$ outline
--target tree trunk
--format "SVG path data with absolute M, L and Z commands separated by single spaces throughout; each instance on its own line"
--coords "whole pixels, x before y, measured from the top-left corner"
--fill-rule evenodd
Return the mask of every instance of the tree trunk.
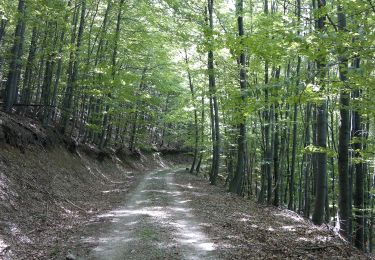
M 317 172 L 315 173 L 316 179 L 316 195 L 314 211 L 312 218 L 313 223 L 319 225 L 323 223 L 324 214 L 326 198 L 327 194 L 326 195 L 327 161 L 327 129 L 328 125 L 327 118 L 327 102 L 325 98 L 317 105 L 317 117 L 316 132 L 317 134 L 316 143 L 319 150 L 316 154 Z M 324 91 L 325 83 L 324 83 L 326 71 L 325 62 L 325 57 L 320 54 L 317 60 L 318 79 L 318 83 L 320 86 L 321 95 L 325 96 Z M 317 29 L 320 33 L 324 33 L 325 29 L 325 24 L 326 16 L 321 14 L 320 13 L 317 24 Z M 318 3 L 318 10 L 324 10 L 326 4 L 326 0 L 319 0 Z
M 81 14 L 75 50 L 71 52 L 68 73 L 68 79 L 67 86 L 64 97 L 63 107 L 62 124 L 62 128 L 60 132 L 65 133 L 67 129 L 69 118 L 72 114 L 73 98 L 74 92 L 76 88 L 76 83 L 78 75 L 80 46 L 81 47 L 84 29 L 85 22 L 86 8 L 86 0 L 81 0 Z M 74 44 L 75 40 L 75 28 L 73 31 L 71 43 Z M 77 19 L 73 18 L 73 27 L 76 27 Z
M 246 118 L 244 114 L 244 109 L 246 105 L 246 91 L 247 87 L 246 64 L 246 58 L 245 51 L 243 47 L 244 26 L 243 11 L 243 0 L 238 0 L 236 6 L 238 29 L 239 37 L 240 39 L 241 51 L 239 59 L 240 72 L 239 75 L 240 82 L 241 102 L 239 105 L 240 115 L 238 127 L 239 131 L 239 134 L 237 138 L 237 142 L 238 146 L 237 151 L 237 161 L 236 170 L 234 174 L 234 178 L 230 181 L 229 190 L 236 193 L 240 195 L 242 194 L 243 183 L 245 175 L 245 166 L 246 144 Z
M 210 48 L 208 52 L 208 64 L 209 84 L 209 88 L 210 96 L 212 100 L 212 104 L 213 112 L 211 119 L 213 122 L 213 127 L 212 131 L 214 132 L 214 139 L 212 140 L 213 144 L 213 157 L 210 174 L 210 181 L 212 185 L 215 185 L 219 171 L 220 159 L 220 129 L 219 122 L 218 105 L 216 87 L 215 75 L 214 60 L 214 56 L 212 43 L 214 39 L 211 32 L 209 36 L 209 41 L 211 44 Z M 213 30 L 213 0 L 208 0 L 208 14 L 209 28 L 212 33 Z
M 350 206 L 351 201 L 349 197 L 349 150 L 350 128 L 349 108 L 350 102 L 349 89 L 348 91 L 347 81 L 348 61 L 346 57 L 344 46 L 339 46 L 338 52 L 340 56 L 339 59 L 339 74 L 340 80 L 343 84 L 340 91 L 340 121 L 339 132 L 338 155 L 338 166 L 339 188 L 339 205 L 340 232 L 344 237 L 348 237 L 349 232 Z M 344 31 L 346 28 L 346 17 L 341 6 L 337 6 L 338 26 L 340 31 Z
M 352 140 L 354 153 L 354 157 L 356 161 L 354 166 L 355 170 L 355 183 L 354 204 L 355 216 L 354 221 L 356 225 L 355 230 L 355 240 L 354 242 L 356 247 L 363 250 L 365 245 L 364 238 L 365 229 L 364 224 L 364 216 L 365 218 L 364 209 L 365 211 L 364 202 L 364 196 L 365 198 L 364 189 L 365 177 L 364 164 L 361 160 L 361 144 L 364 133 L 363 134 L 361 115 L 356 109 L 352 114 L 353 129 Z M 360 68 L 360 58 L 355 58 L 353 66 L 357 69 Z M 360 95 L 360 90 L 355 90 L 352 94 L 353 99 L 359 99 Z M 372 243 L 372 241 L 369 242 Z
M 18 5 L 18 19 L 15 31 L 14 40 L 13 46 L 11 50 L 11 60 L 10 62 L 8 76 L 6 84 L 4 110 L 5 108 L 5 112 L 10 113 L 12 109 L 13 105 L 17 100 L 18 92 L 18 82 L 19 76 L 21 72 L 21 68 L 22 64 L 21 59 L 23 52 L 24 34 L 26 25 L 25 20 L 25 0 L 19 0 Z
M 194 109 L 194 148 L 193 161 L 190 168 L 189 172 L 192 173 L 194 172 L 195 168 L 198 158 L 198 154 L 199 136 L 198 113 L 196 105 L 195 95 L 195 91 L 189 67 L 189 61 L 186 48 L 184 49 L 185 53 L 185 61 L 187 68 L 188 79 L 190 91 L 191 93 L 192 102 Z
M 37 47 L 37 40 L 38 34 L 37 29 L 35 26 L 32 31 L 31 42 L 30 42 L 28 58 L 27 59 L 26 67 L 24 75 L 23 86 L 21 97 L 21 103 L 28 105 L 29 105 L 31 101 L 32 84 L 32 77 L 35 58 Z M 25 108 L 22 108 L 21 111 L 25 111 Z

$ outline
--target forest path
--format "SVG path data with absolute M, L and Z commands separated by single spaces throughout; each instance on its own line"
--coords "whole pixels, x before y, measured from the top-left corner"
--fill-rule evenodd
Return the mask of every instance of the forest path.
M 124 206 L 97 217 L 86 229 L 95 230 L 96 237 L 82 237 L 83 243 L 95 243 L 96 247 L 86 256 L 80 259 L 109 259 L 113 260 L 120 259 L 218 259 L 218 256 L 214 256 L 214 245 L 203 231 L 198 220 L 194 216 L 191 209 L 188 205 L 188 200 L 181 189 L 189 189 L 189 183 L 184 187 L 174 182 L 176 170 L 160 170 L 149 173 L 145 176 Z
M 147 173 L 125 200 L 123 206 L 104 214 L 97 216 L 83 228 L 79 241 L 72 249 L 74 253 L 78 253 L 78 259 L 122 260 L 135 259 L 143 260 L 166 259 L 170 260 L 185 259 L 326 259 L 370 259 L 338 237 L 334 231 L 324 226 L 316 226 L 292 211 L 259 205 L 252 200 L 246 199 L 227 192 L 222 185 L 215 186 L 209 185 L 208 181 L 199 176 L 192 175 L 183 170 L 160 170 Z

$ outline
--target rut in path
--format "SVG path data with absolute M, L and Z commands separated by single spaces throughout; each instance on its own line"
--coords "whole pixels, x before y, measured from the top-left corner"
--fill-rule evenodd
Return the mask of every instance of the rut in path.
M 204 234 L 187 203 L 189 202 L 178 189 L 178 185 L 174 181 L 174 177 L 175 171 L 169 170 L 160 170 L 146 175 L 125 205 L 106 214 L 100 215 L 98 220 L 94 223 L 92 228 L 97 229 L 100 233 L 99 237 L 91 238 L 83 238 L 84 242 L 97 242 L 98 244 L 89 255 L 82 259 L 108 259 L 112 260 L 135 259 L 219 259 L 214 255 L 215 247 L 206 234 Z

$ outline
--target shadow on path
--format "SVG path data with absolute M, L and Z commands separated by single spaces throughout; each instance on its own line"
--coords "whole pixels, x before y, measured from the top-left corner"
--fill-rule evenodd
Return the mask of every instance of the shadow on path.
M 214 256 L 215 246 L 202 230 L 188 205 L 189 200 L 185 198 L 183 193 L 178 190 L 178 186 L 174 181 L 175 170 L 161 170 L 147 174 L 132 195 L 126 205 L 110 212 L 99 216 L 86 228 L 96 230 L 97 237 L 82 237 L 82 243 L 98 244 L 87 256 L 80 259 L 140 259 L 144 260 L 149 259 L 219 259 Z

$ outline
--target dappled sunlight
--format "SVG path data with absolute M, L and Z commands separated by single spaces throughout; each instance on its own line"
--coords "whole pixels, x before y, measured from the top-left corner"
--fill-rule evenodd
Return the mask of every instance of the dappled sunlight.
M 115 189 L 111 190 L 107 190 L 101 192 L 104 194 L 113 193 L 124 192 L 128 190 L 125 189 Z
M 8 247 L 9 249 L 9 245 L 5 243 L 5 242 L 0 236 L 0 253 L 1 253 L 5 252 Z
M 304 222 L 304 221 L 303 217 L 302 217 L 296 213 L 292 211 L 287 210 L 283 210 L 274 214 L 276 216 L 281 216 L 285 218 L 290 219 L 294 221 L 300 222 Z
M 144 207 L 146 208 L 134 209 L 129 209 L 131 208 L 125 209 L 116 210 L 97 216 L 100 218 L 106 218 L 121 217 L 138 216 L 136 215 L 143 216 L 147 216 L 161 218 L 165 218 L 169 216 L 168 211 L 167 213 L 163 207 Z
M 249 222 L 254 220 L 254 216 L 247 214 L 241 213 L 237 213 L 234 215 L 238 216 L 238 220 L 241 222 Z
M 135 202 L 137 205 L 150 203 L 152 201 L 149 199 L 145 200 L 138 200 Z
M 163 250 L 178 250 L 183 255 L 183 259 L 201 259 L 206 257 L 207 253 L 215 250 L 215 246 L 202 231 L 202 227 L 208 227 L 212 224 L 197 222 L 192 214 L 192 210 L 187 204 L 192 200 L 183 198 L 184 192 L 179 191 L 177 188 L 188 189 L 190 190 L 194 188 L 190 183 L 186 185 L 176 185 L 173 180 L 175 174 L 164 171 L 157 171 L 148 174 L 130 199 L 128 204 L 121 208 L 97 216 L 97 228 L 101 229 L 102 223 L 107 223 L 100 238 L 93 238 L 83 239 L 84 242 L 98 244 L 93 253 L 93 259 L 105 257 L 110 258 L 116 256 L 126 257 L 130 251 L 133 256 L 139 254 L 146 248 L 157 250 L 163 255 Z M 104 191 L 107 192 L 115 192 L 115 190 Z M 195 193 L 202 196 L 202 193 Z
M 288 231 L 295 232 L 296 230 L 295 226 L 284 226 L 280 228 L 283 230 Z
M 316 235 L 318 236 L 304 237 L 300 237 L 296 240 L 299 241 L 308 242 L 310 243 L 325 242 L 325 243 L 330 241 L 334 238 L 333 237 L 327 236 Z
M 145 178 L 148 180 L 160 180 L 164 178 L 160 176 L 159 176 L 150 176 Z
M 170 195 L 174 196 L 178 196 L 181 195 L 181 192 L 177 191 L 173 191 L 161 190 L 144 190 L 140 192 L 143 193 L 161 193 Z
M 191 211 L 191 210 L 190 208 L 178 207 L 170 207 L 169 209 L 174 212 L 182 212 L 186 213 Z
M 189 183 L 186 185 L 179 184 L 171 182 L 167 184 L 183 188 L 184 189 L 194 189 L 197 187 L 192 186 L 191 183 Z
M 212 251 L 216 248 L 215 247 L 214 243 L 209 242 L 207 237 L 206 237 L 204 233 L 201 232 L 197 226 L 187 220 L 179 220 L 179 221 L 172 223 L 174 222 L 170 223 L 177 228 L 178 232 L 177 233 L 178 237 L 177 241 L 182 244 L 191 247 L 196 251 L 202 250 L 205 251 Z
M 185 204 L 189 202 L 191 202 L 191 200 L 177 200 L 176 202 L 180 204 Z
M 276 230 L 272 227 L 268 227 L 267 230 L 273 232 Z
M 28 236 L 23 233 L 22 232 L 16 224 L 12 223 L 11 225 L 10 223 L 10 230 L 13 236 L 18 238 L 21 241 L 28 244 L 32 243 L 32 241 Z

